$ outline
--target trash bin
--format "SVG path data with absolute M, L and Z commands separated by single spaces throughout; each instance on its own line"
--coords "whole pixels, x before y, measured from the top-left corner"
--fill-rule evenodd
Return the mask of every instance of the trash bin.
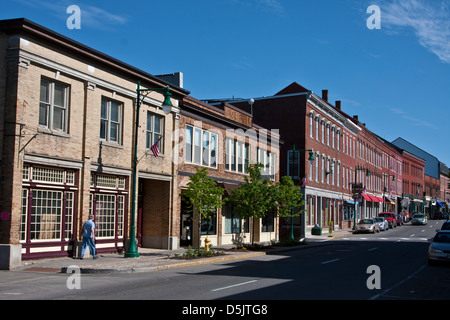
M 322 234 L 322 228 L 317 224 L 312 228 L 311 233 L 313 235 L 321 236 Z

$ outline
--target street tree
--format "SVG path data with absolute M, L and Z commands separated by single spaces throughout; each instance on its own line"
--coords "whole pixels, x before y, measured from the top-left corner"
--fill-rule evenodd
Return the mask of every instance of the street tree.
M 291 177 L 283 176 L 280 181 L 276 183 L 275 188 L 275 199 L 278 205 L 278 216 L 282 218 L 291 218 L 291 223 L 293 218 L 302 215 L 304 210 L 300 210 L 304 204 L 303 196 L 300 187 L 295 185 Z
M 188 201 L 189 205 L 188 209 L 195 214 L 198 214 L 198 246 L 200 249 L 201 243 L 201 228 L 202 220 L 208 219 L 216 214 L 218 209 L 222 207 L 224 203 L 223 195 L 225 190 L 221 187 L 211 178 L 207 176 L 208 172 L 206 168 L 200 169 L 196 167 L 196 174 L 192 175 L 187 185 L 187 189 L 180 195 Z
M 255 233 L 255 223 L 256 219 L 265 217 L 272 209 L 276 209 L 275 188 L 270 179 L 263 178 L 261 171 L 263 165 L 259 163 L 255 164 L 250 164 L 248 168 L 248 176 L 244 176 L 245 183 L 240 184 L 240 188 L 232 190 L 230 198 L 230 202 L 235 206 L 235 213 L 239 215 L 242 218 L 253 218 L 252 237 L 252 245 L 254 245 Z

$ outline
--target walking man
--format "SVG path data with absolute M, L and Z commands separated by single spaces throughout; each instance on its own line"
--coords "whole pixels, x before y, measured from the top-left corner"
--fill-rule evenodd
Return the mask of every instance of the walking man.
M 90 252 L 93 257 L 93 259 L 97 259 L 99 257 L 96 255 L 95 242 L 95 228 L 94 217 L 91 213 L 89 216 L 89 220 L 84 223 L 83 228 L 83 237 L 82 242 L 80 259 L 83 259 L 86 249 L 87 245 L 89 248 Z

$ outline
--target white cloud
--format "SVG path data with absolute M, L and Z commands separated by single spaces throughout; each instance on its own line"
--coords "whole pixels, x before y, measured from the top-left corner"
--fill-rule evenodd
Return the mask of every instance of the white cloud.
M 414 30 L 420 44 L 438 56 L 440 60 L 446 63 L 450 63 L 450 5 L 449 1 L 435 0 L 431 1 L 425 0 L 394 0 L 394 1 L 380 5 L 382 13 L 381 22 L 382 20 L 382 26 L 395 31 L 397 27 Z
M 285 14 L 285 10 L 283 6 L 279 0 L 231 0 L 236 4 L 248 6 L 253 6 L 265 11 L 269 11 L 277 14 L 281 14 L 281 15 Z

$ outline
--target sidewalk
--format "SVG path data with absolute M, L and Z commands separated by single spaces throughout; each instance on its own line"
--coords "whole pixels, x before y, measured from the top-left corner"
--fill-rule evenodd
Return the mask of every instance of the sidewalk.
M 140 258 L 124 258 L 124 254 L 100 254 L 98 259 L 87 258 L 82 260 L 68 257 L 36 260 L 29 260 L 23 261 L 21 267 L 13 270 L 14 271 L 42 272 L 59 273 L 66 273 L 68 269 L 75 267 L 79 269 L 81 273 L 104 273 L 127 272 L 146 272 L 206 264 L 225 261 L 240 260 L 264 255 L 280 253 L 293 250 L 298 250 L 315 247 L 326 244 L 327 241 L 334 240 L 349 234 L 349 231 L 338 231 L 333 233 L 333 237 L 329 237 L 328 233 L 321 236 L 306 235 L 307 244 L 291 247 L 274 247 L 259 251 L 242 250 L 238 251 L 227 250 L 234 246 L 225 246 L 215 247 L 216 250 L 224 250 L 225 255 L 206 258 L 190 259 L 174 259 L 175 254 L 181 255 L 187 250 L 184 248 L 172 251 L 168 250 L 151 249 L 139 248 Z

